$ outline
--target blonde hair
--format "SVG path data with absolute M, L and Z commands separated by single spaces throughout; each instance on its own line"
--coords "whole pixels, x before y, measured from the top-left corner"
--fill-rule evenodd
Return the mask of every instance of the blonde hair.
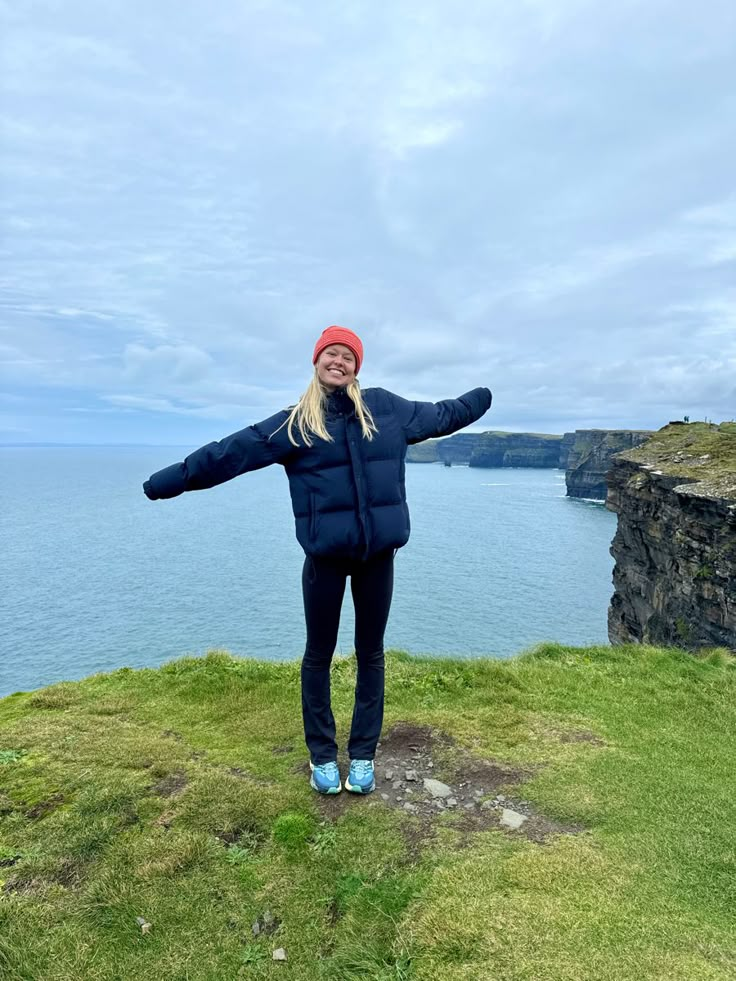
M 334 441 L 326 427 L 326 405 L 328 392 L 321 383 L 315 367 L 315 372 L 307 388 L 295 406 L 291 409 L 287 418 L 277 432 L 286 424 L 289 441 L 296 446 L 300 445 L 293 432 L 296 427 L 304 444 L 310 447 L 313 445 L 311 437 L 315 436 L 327 441 Z M 361 425 L 363 437 L 371 441 L 378 431 L 368 407 L 364 402 L 358 381 L 354 378 L 346 387 L 346 391 L 355 406 L 356 415 Z

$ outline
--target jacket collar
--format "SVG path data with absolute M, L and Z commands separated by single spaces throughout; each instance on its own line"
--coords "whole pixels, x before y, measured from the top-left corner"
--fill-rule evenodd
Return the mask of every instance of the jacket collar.
M 354 409 L 354 404 L 347 392 L 346 386 L 334 390 L 327 395 L 326 407 L 328 412 L 332 414 L 350 414 Z

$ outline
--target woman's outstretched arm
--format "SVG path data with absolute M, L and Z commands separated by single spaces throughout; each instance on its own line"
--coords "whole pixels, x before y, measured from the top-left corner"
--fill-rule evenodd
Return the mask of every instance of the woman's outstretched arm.
M 182 462 L 171 465 L 153 474 L 143 485 L 144 494 L 151 500 L 172 498 L 186 491 L 210 488 L 247 472 L 259 469 L 274 463 L 282 462 L 295 448 L 288 439 L 285 428 L 279 429 L 288 415 L 285 409 L 268 419 L 239 431 L 219 441 L 210 443 L 189 454 Z
M 492 393 L 488 388 L 480 387 L 468 392 L 455 399 L 442 400 L 436 403 L 407 400 L 392 393 L 388 393 L 406 435 L 407 443 L 412 444 L 431 438 L 449 435 L 480 419 L 490 407 L 492 402 Z

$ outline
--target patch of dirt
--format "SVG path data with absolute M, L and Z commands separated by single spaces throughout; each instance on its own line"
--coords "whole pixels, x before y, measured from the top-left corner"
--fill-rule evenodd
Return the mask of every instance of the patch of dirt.
M 65 799 L 63 794 L 57 793 L 46 800 L 40 801 L 25 812 L 25 816 L 31 819 L 40 819 L 51 813 L 64 803 Z
M 23 856 L 19 854 L 4 859 L 0 859 L 0 868 L 6 868 L 14 866 L 21 858 Z
M 285 755 L 290 753 L 294 751 L 294 746 L 288 745 L 283 745 L 281 746 L 274 746 L 270 749 L 273 755 Z
M 245 847 L 252 848 L 256 844 L 260 844 L 261 840 L 261 836 L 256 834 L 248 828 L 241 827 L 226 831 L 222 830 L 213 832 L 215 838 L 227 847 L 243 843 Z
M 453 828 L 459 834 L 458 847 L 468 847 L 475 832 L 496 829 L 540 844 L 553 835 L 580 833 L 583 826 L 557 822 L 535 811 L 530 802 L 504 793 L 532 778 L 538 767 L 513 767 L 494 760 L 475 757 L 468 751 L 460 748 L 449 735 L 433 728 L 400 722 L 385 734 L 379 744 L 376 759 L 376 791 L 364 799 L 373 806 L 386 806 L 403 812 L 407 818 L 403 830 L 409 859 L 416 860 L 435 836 L 440 825 Z M 335 823 L 350 806 L 360 806 L 362 796 L 344 792 L 337 795 L 318 795 L 317 805 L 324 819 Z M 518 829 L 510 829 L 500 823 L 504 810 L 514 811 L 525 819 Z M 309 778 L 309 765 L 307 760 L 295 769 Z M 338 759 L 342 775 L 347 772 L 348 760 Z M 425 785 L 425 779 L 439 781 L 442 786 Z
M 150 789 L 158 796 L 163 797 L 172 797 L 182 792 L 188 784 L 188 776 L 182 771 L 177 771 L 167 775 L 152 785 Z
M 166 810 L 152 823 L 156 826 L 164 828 L 165 830 L 169 830 L 173 822 L 177 816 L 176 812 L 171 810 Z
M 7 894 L 15 893 L 20 895 L 38 893 L 55 884 L 60 885 L 67 889 L 74 889 L 80 886 L 83 879 L 83 869 L 75 860 L 65 859 L 60 862 L 58 867 L 46 875 L 27 879 L 21 876 L 9 879 L 0 890 L 0 892 Z
M 7 894 L 12 894 L 25 895 L 39 892 L 47 888 L 49 884 L 48 880 L 41 878 L 36 878 L 28 880 L 17 879 L 12 879 L 6 882 L 2 887 L 2 893 Z

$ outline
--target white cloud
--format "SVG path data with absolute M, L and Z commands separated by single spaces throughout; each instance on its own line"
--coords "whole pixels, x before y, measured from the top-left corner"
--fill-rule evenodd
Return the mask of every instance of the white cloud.
M 188 345 L 173 346 L 169 345 L 160 345 L 154 348 L 148 348 L 140 344 L 127 344 L 123 354 L 124 369 L 123 374 L 126 379 L 139 381 L 148 380 L 156 383 L 160 381 L 172 381 L 178 383 L 197 382 L 208 374 L 214 362 L 209 354 L 199 348 Z

